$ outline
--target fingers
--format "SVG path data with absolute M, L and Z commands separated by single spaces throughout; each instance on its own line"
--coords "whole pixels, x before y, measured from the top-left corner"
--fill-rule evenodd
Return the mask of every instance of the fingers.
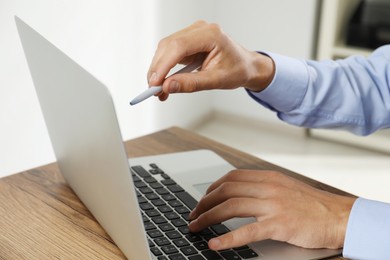
M 258 222 L 249 224 L 227 233 L 216 238 L 211 239 L 208 244 L 210 249 L 216 251 L 221 250 L 238 247 L 248 244 L 255 241 L 265 240 L 270 238 L 270 230 L 272 227 L 268 220 L 263 222 Z
M 192 56 L 198 53 L 208 53 L 214 48 L 214 39 L 216 35 L 216 31 L 220 29 L 218 26 L 205 23 L 205 22 L 200 21 L 160 41 L 148 73 L 149 85 L 161 85 L 169 72 L 173 67 L 181 61 L 189 58 L 186 57 Z
M 261 200 L 257 199 L 249 198 L 232 198 L 224 202 L 201 214 L 198 218 L 194 220 L 189 224 L 189 228 L 191 232 L 198 232 L 211 225 L 225 221 L 234 217 L 245 217 L 262 216 L 266 207 L 263 207 Z
M 218 80 L 220 73 L 215 70 L 213 71 L 202 71 L 190 73 L 184 73 L 171 76 L 166 79 L 163 84 L 163 92 L 168 93 L 190 93 L 205 90 L 216 88 Z
M 252 182 L 250 183 L 262 182 L 269 179 L 272 179 L 277 173 L 272 172 L 268 171 L 250 170 L 234 170 L 232 171 L 231 171 L 227 174 L 223 176 L 212 184 L 209 187 L 206 193 L 210 193 L 210 192 L 218 187 L 223 183 L 228 182 Z
M 190 219 L 195 219 L 201 214 L 222 203 L 231 198 L 262 198 L 263 185 L 261 183 L 243 182 L 238 183 L 236 182 L 224 182 L 218 187 L 214 190 L 203 197 L 199 202 L 195 209 L 191 212 Z

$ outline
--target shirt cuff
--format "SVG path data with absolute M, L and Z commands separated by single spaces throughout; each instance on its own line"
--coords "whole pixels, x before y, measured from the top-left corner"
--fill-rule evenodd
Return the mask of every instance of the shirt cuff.
M 273 59 L 275 66 L 275 75 L 269 86 L 261 92 L 255 92 L 247 90 L 249 95 L 257 101 L 270 109 L 282 112 L 289 112 L 300 105 L 306 92 L 308 84 L 309 76 L 306 65 L 304 61 L 273 53 L 262 53 L 269 56 Z
M 359 198 L 355 202 L 352 208 L 349 219 L 344 244 L 343 256 L 352 259 L 373 259 L 378 260 L 385 259 L 389 259 L 390 253 L 389 240 L 390 242 L 390 204 Z

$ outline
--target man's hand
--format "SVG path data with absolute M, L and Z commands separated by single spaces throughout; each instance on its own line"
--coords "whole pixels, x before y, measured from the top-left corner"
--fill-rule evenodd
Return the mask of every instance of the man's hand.
M 209 241 L 209 247 L 213 250 L 219 250 L 236 247 L 256 241 L 270 239 L 281 241 L 307 248 L 329 248 L 334 249 L 343 247 L 348 218 L 355 198 L 341 196 L 316 189 L 304 183 L 277 172 L 246 170 L 234 170 L 211 185 L 190 216 L 192 220 L 189 227 L 192 232 L 198 232 L 211 225 L 236 217 L 255 217 L 256 222 L 249 224 Z
M 272 60 L 267 56 L 251 51 L 247 50 L 231 40 L 221 29 L 218 25 L 199 21 L 190 26 L 167 37 L 160 41 L 152 62 L 148 72 L 148 77 L 149 85 L 163 85 L 163 90 L 159 95 L 160 100 L 164 100 L 168 98 L 169 93 L 190 92 L 213 89 L 232 89 L 242 86 L 254 91 L 261 91 L 272 81 L 274 74 L 274 65 Z M 199 59 L 202 61 L 202 65 L 198 72 L 192 73 L 185 73 L 172 76 L 166 79 L 168 72 L 177 64 L 188 64 Z

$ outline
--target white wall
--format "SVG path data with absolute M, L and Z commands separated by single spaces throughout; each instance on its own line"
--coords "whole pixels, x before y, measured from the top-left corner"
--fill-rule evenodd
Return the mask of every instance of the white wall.
M 116 107 L 124 140 L 173 125 L 187 127 L 205 116 L 214 108 L 242 115 L 253 115 L 258 118 L 264 114 L 259 106 L 253 102 L 248 102 L 248 98 L 243 91 L 233 92 L 209 92 L 186 95 L 172 95 L 168 101 L 163 103 L 150 99 L 137 106 L 131 107 L 127 104 L 131 98 L 147 87 L 146 72 L 159 39 L 198 20 L 203 19 L 220 23 L 229 34 L 249 49 L 266 49 L 295 56 L 308 57 L 311 49 L 311 28 L 315 4 L 313 0 L 290 1 L 286 0 L 248 0 L 244 1 L 234 0 L 116 0 L 112 1 L 96 0 L 0 0 L 0 176 L 17 172 L 51 162 L 55 160 L 38 103 L 15 27 L 13 16 L 18 15 L 108 86 L 112 93 Z
M 218 22 L 231 37 L 239 42 L 244 46 L 249 49 L 257 51 L 267 51 L 274 52 L 298 58 L 312 58 L 314 33 L 316 29 L 315 27 L 316 13 L 318 1 L 314 0 L 274 0 L 270 1 L 260 0 L 233 1 L 225 0 L 218 0 L 218 6 L 216 16 Z M 247 93 L 241 89 L 229 91 L 222 91 L 215 94 L 214 99 L 214 109 L 220 111 L 246 117 L 255 120 L 260 120 L 276 124 L 285 125 L 277 119 L 276 114 L 260 106 L 255 102 L 249 102 Z

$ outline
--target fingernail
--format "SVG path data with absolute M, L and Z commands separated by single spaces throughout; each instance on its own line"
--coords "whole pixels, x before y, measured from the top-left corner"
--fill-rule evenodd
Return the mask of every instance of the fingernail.
M 174 93 L 178 91 L 179 89 L 179 84 L 178 82 L 173 80 L 170 84 L 169 87 L 169 91 L 170 93 Z
M 209 248 L 213 250 L 217 250 L 221 247 L 221 243 L 220 239 L 216 238 L 212 238 L 214 239 L 210 239 L 209 244 Z
M 157 79 L 157 73 L 155 72 L 154 71 L 149 79 L 149 83 L 155 82 Z

